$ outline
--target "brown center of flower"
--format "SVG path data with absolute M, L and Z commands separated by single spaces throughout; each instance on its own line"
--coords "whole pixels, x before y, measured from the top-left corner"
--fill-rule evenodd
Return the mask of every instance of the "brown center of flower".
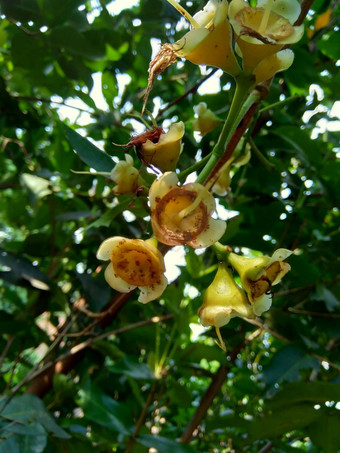
M 208 225 L 208 214 L 207 209 L 204 203 L 198 199 L 198 193 L 181 188 L 174 188 L 167 193 L 162 199 L 157 202 L 155 213 L 158 224 L 170 242 L 167 243 L 171 246 L 174 239 L 174 244 L 178 244 L 178 242 L 185 243 L 197 237 Z
M 266 268 L 266 274 L 261 277 L 255 281 L 249 279 L 248 283 L 249 283 L 251 290 L 252 298 L 257 299 L 265 294 L 269 294 L 271 291 L 272 284 L 276 279 L 282 270 L 281 267 L 280 261 L 276 261 Z
M 123 241 L 114 250 L 111 256 L 111 261 L 115 274 L 126 282 L 137 287 L 150 286 L 160 282 L 162 271 L 158 257 L 137 240 L 132 239 L 128 241 Z
M 266 270 L 266 275 L 270 282 L 273 283 L 276 279 L 282 270 L 280 261 L 274 261 Z
M 265 293 L 268 293 L 271 289 L 271 282 L 264 276 L 259 279 L 259 280 L 255 281 L 249 280 L 249 286 L 250 284 L 252 298 L 255 299 L 262 297 Z
M 263 41 L 263 36 L 270 38 L 277 42 L 289 38 L 294 32 L 294 28 L 287 19 L 273 12 L 267 13 L 264 8 L 256 7 L 245 7 L 236 14 L 235 19 L 243 28 L 241 34 L 242 35 L 247 35 Z M 269 17 L 266 17 L 265 26 L 263 26 L 263 19 L 265 15 Z

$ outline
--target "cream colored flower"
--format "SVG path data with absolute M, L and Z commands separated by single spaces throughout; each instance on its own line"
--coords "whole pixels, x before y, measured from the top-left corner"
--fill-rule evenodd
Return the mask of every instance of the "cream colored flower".
M 271 257 L 265 256 L 254 258 L 248 258 L 240 256 L 234 253 L 230 253 L 228 257 L 228 261 L 236 270 L 240 276 L 242 285 L 248 295 L 249 300 L 252 304 L 255 315 L 259 316 L 270 308 L 272 302 L 271 287 L 279 283 L 284 276 L 290 269 L 290 264 L 282 262 L 294 252 L 286 249 L 277 249 Z
M 157 250 L 156 241 L 152 239 L 145 241 L 137 239 L 129 239 L 117 236 L 105 240 L 100 246 L 97 253 L 97 258 L 106 261 L 110 261 L 105 271 L 105 279 L 112 288 L 119 292 L 126 293 L 131 291 L 138 287 L 141 293 L 138 299 L 141 303 L 146 303 L 160 297 L 167 285 L 167 280 L 164 275 L 165 269 L 163 255 Z
M 235 282 L 231 272 L 225 263 L 219 263 L 218 271 L 213 281 L 206 291 L 204 296 L 203 305 L 199 308 L 198 313 L 201 322 L 203 326 L 213 326 L 219 328 L 229 323 L 230 319 L 234 317 L 241 317 L 252 318 L 254 317 L 251 305 L 249 303 L 246 296 L 240 287 Z
M 203 136 L 214 129 L 221 124 L 221 121 L 211 110 L 207 108 L 207 103 L 202 102 L 193 108 L 196 113 L 197 117 L 193 122 L 193 129 L 200 132 L 200 135 Z
M 205 247 L 212 245 L 221 238 L 225 231 L 226 225 L 224 221 L 216 220 L 211 217 L 211 213 L 215 210 L 215 200 L 209 191 L 203 185 L 196 183 L 190 183 L 179 187 L 177 175 L 173 172 L 167 172 L 152 184 L 149 194 L 151 213 L 151 221 L 154 234 L 159 241 L 168 245 L 178 245 L 185 244 L 195 248 L 204 246 Z
M 143 161 L 152 166 L 159 168 L 162 172 L 175 170 L 182 149 L 181 140 L 185 134 L 184 122 L 178 122 L 171 125 L 168 132 L 161 133 L 157 141 L 152 141 L 148 139 L 139 147 L 138 152 Z
M 299 3 L 295 0 L 259 0 L 256 7 L 251 7 L 247 1 L 243 0 L 232 0 L 229 7 L 229 15 L 230 21 L 234 29 L 238 53 L 242 56 L 243 64 L 243 69 L 246 74 L 254 74 L 256 78 L 256 83 L 269 79 L 277 72 L 288 68 L 292 63 L 294 56 L 293 52 L 289 49 L 281 50 L 284 45 L 291 44 L 300 40 L 303 34 L 303 25 L 297 26 L 293 26 L 300 13 L 301 9 Z M 257 71 L 257 67 L 263 61 L 263 65 Z M 269 58 L 268 63 L 264 61 Z
M 133 166 L 134 162 L 132 156 L 125 154 L 125 160 L 119 161 L 111 172 L 110 177 L 116 184 L 113 189 L 113 192 L 118 195 L 119 194 L 135 193 L 138 187 L 143 184 L 143 179 L 140 177 L 138 169 Z
M 195 64 L 199 65 L 203 64 L 217 67 L 234 76 L 240 73 L 240 69 L 233 51 L 232 44 L 232 32 L 230 24 L 227 17 L 228 13 L 228 2 L 225 0 L 209 0 L 203 9 L 192 17 L 176 2 L 167 0 L 191 23 L 192 29 L 174 44 L 170 44 L 176 56 L 184 58 Z

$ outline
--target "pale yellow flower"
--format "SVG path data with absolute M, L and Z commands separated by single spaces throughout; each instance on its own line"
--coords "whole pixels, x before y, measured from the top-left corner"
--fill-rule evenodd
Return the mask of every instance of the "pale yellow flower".
M 129 154 L 125 154 L 125 160 L 119 161 L 110 173 L 110 177 L 116 184 L 113 189 L 113 192 L 118 195 L 119 194 L 135 193 L 138 187 L 143 184 L 143 180 L 139 174 L 139 170 L 134 167 L 134 163 L 133 158 Z
M 255 315 L 259 316 L 270 308 L 272 302 L 271 287 L 279 283 L 284 276 L 290 269 L 290 264 L 282 262 L 294 252 L 286 249 L 277 249 L 271 257 L 265 256 L 254 258 L 248 258 L 240 256 L 234 253 L 230 253 L 228 257 L 228 261 L 236 270 L 240 276 L 242 285 L 245 290 L 252 305 Z
M 251 7 L 247 1 L 243 0 L 232 0 L 229 7 L 229 18 L 235 32 L 235 38 L 238 52 L 242 58 L 243 62 L 243 69 L 246 74 L 254 74 L 256 79 L 257 84 L 272 77 L 275 73 L 286 69 L 292 64 L 294 56 L 293 52 L 289 49 L 281 50 L 284 45 L 288 45 L 296 42 L 301 39 L 303 32 L 303 25 L 297 26 L 293 26 L 300 13 L 301 9 L 299 3 L 295 0 L 259 0 L 256 7 Z M 262 62 L 262 67 L 258 67 Z
M 152 166 L 154 166 L 161 170 L 162 172 L 175 170 L 182 148 L 181 141 L 185 133 L 184 122 L 178 122 L 171 125 L 168 131 L 160 134 L 157 141 L 152 141 L 148 139 L 139 147 L 138 152 L 143 161 Z
M 197 117 L 193 122 L 193 129 L 200 132 L 200 135 L 203 136 L 214 129 L 221 124 L 221 120 L 209 109 L 207 107 L 207 103 L 202 102 L 193 108 L 196 113 Z
M 190 183 L 179 187 L 177 175 L 173 172 L 168 172 L 153 183 L 150 189 L 149 196 L 151 211 L 151 221 L 154 234 L 159 241 L 168 245 L 178 245 L 185 244 L 194 248 L 210 246 L 220 239 L 225 231 L 226 225 L 224 221 L 214 219 L 210 216 L 216 207 L 214 198 L 208 190 L 200 184 L 196 183 Z
M 252 318 L 254 317 L 251 305 L 248 301 L 246 296 L 240 287 L 235 282 L 231 272 L 225 263 L 219 263 L 218 271 L 213 281 L 206 291 L 204 296 L 203 305 L 199 308 L 198 313 L 201 322 L 203 326 L 213 326 L 219 328 L 227 324 L 234 317 L 241 317 Z
M 156 241 L 152 239 L 145 241 L 137 239 L 129 239 L 117 236 L 105 240 L 100 246 L 97 253 L 97 258 L 106 261 L 110 261 L 105 271 L 105 279 L 110 286 L 117 291 L 122 293 L 126 293 L 131 291 L 138 287 L 141 292 L 138 300 L 144 304 L 160 297 L 167 285 L 167 280 L 164 275 L 165 269 L 164 260 L 162 254 L 157 250 Z
M 196 65 L 208 65 L 217 67 L 234 76 L 240 73 L 240 69 L 233 51 L 232 44 L 232 30 L 228 18 L 228 2 L 225 0 L 209 0 L 203 9 L 197 13 L 192 17 L 185 9 L 174 0 L 167 0 L 191 23 L 192 29 L 187 33 L 178 41 L 172 44 L 165 44 L 160 51 L 160 56 L 164 56 L 164 49 L 168 51 L 172 48 L 174 55 L 187 59 Z

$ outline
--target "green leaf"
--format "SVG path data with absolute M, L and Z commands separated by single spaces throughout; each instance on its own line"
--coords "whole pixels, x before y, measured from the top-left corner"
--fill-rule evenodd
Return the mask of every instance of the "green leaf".
M 91 223 L 92 224 L 87 225 L 86 229 L 98 228 L 102 226 L 108 227 L 116 217 L 129 207 L 129 206 L 131 202 L 131 196 L 129 195 L 125 197 L 120 197 L 120 199 L 119 204 L 105 212 L 100 218 Z
M 324 453 L 332 453 L 340 451 L 340 417 L 338 412 L 328 414 L 324 414 L 308 427 L 308 432 L 311 439 L 314 444 Z
M 102 75 L 102 91 L 106 101 L 107 101 L 108 105 L 112 108 L 114 99 L 118 94 L 118 90 L 116 77 L 110 72 L 108 71 L 104 71 Z
M 299 373 L 301 369 L 311 368 L 316 369 L 321 368 L 317 359 L 309 355 L 302 349 L 292 344 L 291 344 L 284 347 L 277 352 L 269 364 L 264 370 L 263 375 L 264 379 L 268 386 L 272 387 L 275 383 L 279 383 L 283 381 L 294 381 L 299 380 Z
M 317 45 L 320 51 L 331 59 L 338 60 L 340 59 L 340 52 L 338 34 L 334 32 L 331 34 L 324 35 L 322 40 L 318 41 Z
M 67 25 L 62 25 L 52 29 L 50 35 L 50 40 L 53 45 L 63 48 L 71 53 L 85 57 L 94 60 L 103 58 L 105 55 L 105 49 L 100 46 L 95 45 L 95 41 L 91 41 L 87 39 L 84 35 L 75 28 L 71 26 Z
M 115 364 L 113 367 L 110 367 L 110 371 L 114 373 L 123 374 L 135 379 L 156 379 L 151 369 L 148 365 L 144 363 L 140 363 L 135 357 L 131 356 L 125 355 L 123 359 Z
M 333 293 L 327 288 L 323 285 L 317 285 L 315 293 L 311 295 L 311 300 L 323 301 L 325 304 L 329 312 L 334 312 L 335 308 L 337 308 L 340 304 L 340 303 Z
M 11 280 L 20 284 L 20 280 L 23 279 L 29 282 L 34 288 L 42 290 L 49 290 L 49 279 L 40 271 L 38 267 L 33 265 L 30 261 L 24 258 L 15 256 L 15 255 L 4 252 L 0 253 L 0 263 L 7 267 L 12 271 L 11 276 Z M 6 278 L 6 272 L 3 273 L 3 278 Z
M 110 172 L 114 166 L 114 162 L 108 154 L 98 148 L 94 145 L 88 140 L 69 127 L 63 124 L 65 130 L 66 136 L 70 143 L 73 148 L 82 161 L 88 165 L 89 167 L 93 168 L 97 171 L 104 172 Z
M 86 389 L 80 389 L 78 396 L 78 403 L 83 409 L 86 418 L 118 433 L 129 434 L 133 432 L 132 417 L 126 406 L 116 401 L 104 393 L 98 388 L 93 385 L 88 385 Z
M 311 405 L 307 404 L 296 404 L 281 408 L 280 411 L 274 412 L 264 416 L 249 424 L 248 431 L 248 442 L 252 442 L 256 440 L 265 439 L 272 439 L 283 434 L 288 433 L 293 430 L 305 428 L 319 417 L 320 413 Z
M 66 439 L 70 437 L 64 430 L 57 425 L 51 415 L 47 411 L 42 401 L 37 396 L 30 394 L 25 394 L 13 398 L 4 409 L 2 413 L 7 418 L 28 424 L 34 423 L 35 421 L 42 425 L 47 431 L 53 433 L 55 436 Z
M 108 302 L 112 293 L 108 284 L 101 281 L 94 277 L 84 273 L 85 274 L 77 274 L 77 276 L 81 282 L 84 290 L 86 299 L 90 305 L 90 309 L 93 311 L 99 312 Z
M 315 403 L 322 403 L 326 401 L 340 401 L 340 385 L 338 384 L 326 382 L 315 382 L 301 383 L 298 382 L 294 383 L 289 383 L 285 385 L 283 389 L 276 394 L 272 399 L 266 402 L 266 409 L 277 409 L 283 406 L 294 404 L 296 403 L 309 401 Z
M 0 453 L 42 453 L 45 449 L 47 442 L 47 436 L 45 432 L 43 435 L 27 436 L 15 434 L 12 436 L 4 440 L 0 444 Z
M 28 425 L 16 422 L 12 422 L 2 428 L 3 434 L 2 432 L 2 437 L 4 437 L 10 433 L 14 433 L 22 435 L 33 436 L 42 436 L 46 437 L 46 432 L 42 425 L 41 424 L 36 422 Z
M 197 451 L 191 447 L 175 441 L 168 439 L 164 437 L 148 435 L 141 435 L 136 438 L 136 442 L 137 442 L 145 446 L 150 448 L 154 448 L 160 453 L 197 453 Z

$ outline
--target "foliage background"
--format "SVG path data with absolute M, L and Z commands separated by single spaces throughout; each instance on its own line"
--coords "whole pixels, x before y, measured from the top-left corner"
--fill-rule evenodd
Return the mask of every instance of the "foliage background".
M 254 151 L 249 164 L 235 173 L 229 194 L 218 202 L 229 211 L 235 211 L 222 242 L 245 252 L 270 254 L 279 246 L 298 251 L 289 261 L 293 269 L 275 291 L 272 309 L 263 315 L 260 327 L 236 318 L 221 330 L 229 351 L 227 358 L 214 343 L 214 332 L 206 329 L 198 336 L 197 308 L 202 304 L 202 294 L 213 278 L 217 263 L 209 249 L 202 255 L 187 249 L 177 275 L 160 300 L 142 306 L 133 295 L 119 296 L 105 284 L 101 265 L 94 256 L 101 241 L 113 235 L 146 238 L 150 231 L 146 198 L 112 195 L 112 182 L 100 176 L 74 174 L 83 170 L 111 171 L 112 161 L 107 155 L 122 158 L 123 152 L 112 143 L 127 143 L 135 125 L 132 115 L 141 110 L 153 37 L 167 43 L 181 36 L 178 13 L 164 1 L 140 0 L 137 5 L 112 15 L 108 0 L 85 2 L 81 0 L 1 0 L 0 47 L 0 168 L 1 174 L 0 327 L 1 375 L 0 452 L 22 453 L 92 451 L 175 452 L 334 452 L 340 449 L 339 306 L 340 245 L 338 184 L 340 167 L 336 119 L 330 117 L 340 82 L 337 38 L 339 6 L 326 0 L 315 0 L 307 17 L 305 37 L 293 47 L 296 57 L 292 67 L 275 79 L 252 124 L 254 142 L 271 167 Z M 222 118 L 226 115 L 233 91 L 232 80 L 225 74 L 219 78 L 219 93 L 201 95 L 196 91 L 203 77 L 200 68 L 187 62 L 171 66 L 156 82 L 152 95 L 163 110 L 156 120 L 166 126 L 179 119 L 187 123 L 180 171 L 194 163 L 198 148 L 204 157 L 218 137 L 217 129 L 197 143 L 192 133 L 193 107 L 203 101 Z M 61 120 L 59 107 L 81 99 L 86 114 L 76 106 L 74 118 Z M 92 91 L 95 73 L 108 109 L 99 109 Z M 203 6 L 204 1 L 186 2 L 192 14 Z M 320 16 L 331 8 L 331 17 L 320 24 Z M 180 101 L 167 108 L 168 104 L 188 92 Z

